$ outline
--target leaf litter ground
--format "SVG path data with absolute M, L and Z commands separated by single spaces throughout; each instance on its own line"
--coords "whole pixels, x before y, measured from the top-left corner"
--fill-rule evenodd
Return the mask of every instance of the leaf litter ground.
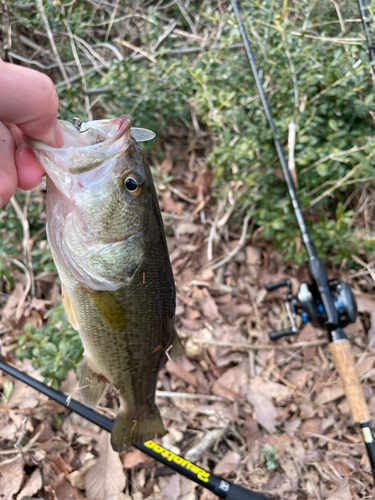
M 226 194 L 227 202 L 218 204 L 210 196 L 211 175 L 201 159 L 210 145 L 204 135 L 199 139 L 193 155 L 177 132 L 171 129 L 169 149 L 174 152 L 160 163 L 152 157 L 177 287 L 176 326 L 186 348 L 186 356 L 175 362 L 168 362 L 159 376 L 157 400 L 168 433 L 161 440 L 162 445 L 222 477 L 266 494 L 272 499 L 304 500 L 323 499 L 334 500 L 371 499 L 374 493 L 370 467 L 358 429 L 354 425 L 323 334 L 308 324 L 295 337 L 272 344 L 268 339 L 268 331 L 288 327 L 288 320 L 282 306 L 282 291 L 265 294 L 264 283 L 290 277 L 295 290 L 307 277 L 305 268 L 288 265 L 261 237 L 246 237 L 245 215 L 235 203 L 238 185 L 229 183 Z M 214 499 L 213 495 L 133 449 L 119 455 L 111 449 L 108 434 L 20 382 L 1 374 L 0 387 L 3 391 L 0 424 L 0 491 L 2 500 L 39 498 L 58 500 L 87 498 L 109 500 Z M 49 273 L 41 277 L 34 296 L 24 297 L 25 282 L 21 273 L 14 276 L 15 285 L 2 310 L 2 333 L 1 356 L 31 374 L 42 379 L 29 360 L 18 361 L 10 349 L 16 334 L 22 333 L 28 321 L 36 328 L 42 327 L 44 312 L 60 300 L 60 289 Z M 371 414 L 375 416 L 375 397 L 373 393 L 375 350 L 372 346 L 375 328 L 373 283 L 366 277 L 354 278 L 327 265 L 329 276 L 342 277 L 351 282 L 358 302 L 359 316 L 356 323 L 347 328 Z M 118 405 L 116 389 L 110 389 L 98 409 L 113 419 Z M 60 390 L 78 399 L 76 374 L 69 370 L 67 378 L 60 383 Z M 36 190 L 44 197 L 43 185 Z M 165 181 L 171 173 L 174 181 Z

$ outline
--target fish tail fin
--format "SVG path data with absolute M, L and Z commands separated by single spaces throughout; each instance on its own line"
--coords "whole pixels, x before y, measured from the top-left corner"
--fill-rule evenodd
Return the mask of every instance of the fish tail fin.
M 116 418 L 112 429 L 111 438 L 111 443 L 114 450 L 118 452 L 124 451 L 127 448 L 133 444 L 142 443 L 154 439 L 156 436 L 161 437 L 166 433 L 164 427 L 159 410 L 156 406 L 152 409 L 145 412 L 140 416 L 134 418 L 126 412 L 122 406 Z
M 169 355 L 171 359 L 174 359 L 184 355 L 185 353 L 185 349 L 179 337 L 175 331 L 175 336 L 171 345 L 171 349 L 169 351 Z
M 97 406 L 103 397 L 106 391 L 108 384 L 107 380 L 101 375 L 97 373 L 90 367 L 84 358 L 79 365 L 80 377 L 79 383 L 80 391 L 83 401 L 86 405 L 92 408 Z

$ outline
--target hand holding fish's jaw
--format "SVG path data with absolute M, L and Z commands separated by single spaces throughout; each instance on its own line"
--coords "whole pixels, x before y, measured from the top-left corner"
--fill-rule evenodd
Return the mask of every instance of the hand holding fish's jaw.
M 48 175 L 52 178 L 57 168 L 73 174 L 79 174 L 94 169 L 106 159 L 111 158 L 125 151 L 132 142 L 131 133 L 130 135 L 131 123 L 130 119 L 127 115 L 123 115 L 117 118 L 109 120 L 92 121 L 85 124 L 86 128 L 81 131 L 69 122 L 60 120 L 59 122 L 63 132 L 64 143 L 62 147 L 58 149 L 47 145 L 35 139 L 27 138 L 28 142 L 32 148 L 34 153 L 45 169 Z
M 17 187 L 27 190 L 31 189 L 39 183 L 43 175 L 43 169 L 25 142 L 24 133 L 42 140 L 53 146 L 58 147 L 62 145 L 62 132 L 56 118 L 58 107 L 58 97 L 51 79 L 37 71 L 0 61 L 0 155 L 1 159 L 0 172 L 1 179 L 0 186 L 0 207 L 8 202 Z

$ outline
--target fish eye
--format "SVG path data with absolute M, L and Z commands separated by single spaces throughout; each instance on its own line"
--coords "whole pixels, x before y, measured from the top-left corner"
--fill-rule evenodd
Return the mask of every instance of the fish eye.
M 125 179 L 124 185 L 127 191 L 133 196 L 138 196 L 142 193 L 143 183 L 137 182 L 136 178 L 130 176 Z

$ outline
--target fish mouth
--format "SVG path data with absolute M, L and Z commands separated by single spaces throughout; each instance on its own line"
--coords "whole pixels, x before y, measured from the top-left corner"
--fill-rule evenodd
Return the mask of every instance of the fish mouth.
M 45 169 L 50 176 L 50 168 L 51 162 L 60 169 L 72 174 L 80 174 L 94 169 L 100 165 L 105 161 L 124 152 L 129 146 L 131 142 L 131 121 L 129 116 L 125 114 L 117 118 L 113 119 L 89 121 L 81 124 L 79 131 L 72 123 L 62 120 L 58 120 L 63 130 L 64 143 L 61 148 L 54 148 L 34 139 L 28 138 L 27 139 Z

